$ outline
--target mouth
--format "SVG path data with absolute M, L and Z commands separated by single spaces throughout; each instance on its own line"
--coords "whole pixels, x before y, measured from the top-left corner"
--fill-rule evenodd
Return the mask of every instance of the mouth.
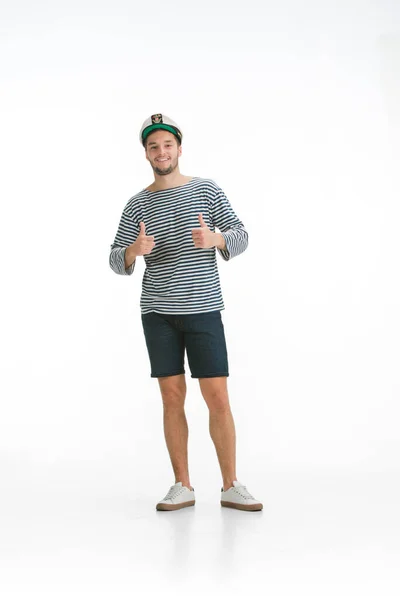
M 171 159 L 167 159 L 168 158 L 164 159 L 157 159 L 156 162 L 165 163 L 163 162 L 167 162 Z

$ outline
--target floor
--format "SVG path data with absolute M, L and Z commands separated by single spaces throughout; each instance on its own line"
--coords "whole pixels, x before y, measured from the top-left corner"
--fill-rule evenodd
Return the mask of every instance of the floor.
M 84 465 L 65 462 L 61 465 L 21 467 L 18 472 L 7 472 L 1 488 L 0 597 L 5 600 L 92 599 L 177 598 L 187 594 L 190 598 L 349 599 L 400 599 L 400 495 L 399 474 L 395 472 L 379 473 L 325 470 L 267 473 L 259 481 L 246 482 L 250 491 L 264 503 L 264 510 L 254 514 L 221 507 L 218 488 L 209 489 L 204 482 L 195 483 L 196 505 L 179 511 L 157 512 L 155 503 L 164 496 L 172 482 L 165 480 L 164 488 L 123 476 L 121 467 L 117 463 Z

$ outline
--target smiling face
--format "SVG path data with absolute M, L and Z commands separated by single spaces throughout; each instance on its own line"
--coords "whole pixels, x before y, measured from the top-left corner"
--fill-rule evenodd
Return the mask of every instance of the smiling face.
M 173 172 L 178 167 L 178 160 L 182 153 L 182 147 L 178 145 L 177 140 L 173 134 L 165 130 L 156 130 L 149 135 L 146 140 L 146 158 L 150 163 L 153 169 L 153 171 L 159 175 L 167 175 Z

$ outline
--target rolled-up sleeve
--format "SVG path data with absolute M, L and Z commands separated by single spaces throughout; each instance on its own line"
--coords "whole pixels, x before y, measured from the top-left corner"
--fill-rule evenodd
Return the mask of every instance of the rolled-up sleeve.
M 109 258 L 109 265 L 114 272 L 121 275 L 131 275 L 133 272 L 135 267 L 136 261 L 127 269 L 125 269 L 125 256 L 126 248 L 132 244 L 136 240 L 139 233 L 139 227 L 127 210 L 124 210 L 121 217 L 116 235 L 113 244 L 111 244 Z
M 242 222 L 235 213 L 230 203 L 222 189 L 217 186 L 217 191 L 211 202 L 211 211 L 213 223 L 220 231 L 225 240 L 226 246 L 226 250 L 217 249 L 222 258 L 227 261 L 245 251 L 248 245 L 248 234 Z

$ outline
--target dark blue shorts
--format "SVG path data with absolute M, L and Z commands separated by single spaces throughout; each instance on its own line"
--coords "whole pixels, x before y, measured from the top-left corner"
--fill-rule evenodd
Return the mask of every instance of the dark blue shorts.
M 227 351 L 223 325 L 220 310 L 216 311 L 196 314 L 172 315 L 167 315 L 154 312 L 142 314 L 142 321 L 151 367 L 151 377 L 162 377 L 181 374 L 185 374 L 184 363 L 184 356 L 186 352 L 192 378 L 201 378 L 225 376 L 229 376 Z

